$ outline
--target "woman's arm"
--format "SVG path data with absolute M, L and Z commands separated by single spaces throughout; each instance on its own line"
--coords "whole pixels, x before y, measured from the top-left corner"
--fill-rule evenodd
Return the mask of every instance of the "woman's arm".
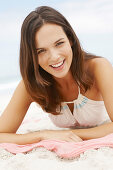
M 23 120 L 30 105 L 32 101 L 29 95 L 26 90 L 23 80 L 21 80 L 16 89 L 14 92 L 14 93 L 9 103 L 5 109 L 0 117 L 0 133 L 16 133 L 16 132 Z
M 51 139 L 55 139 L 67 141 L 82 141 L 79 137 L 70 131 L 71 132 L 65 131 L 55 131 L 43 130 L 35 132 L 33 132 L 25 134 L 16 134 L 16 132 L 21 124 L 31 103 L 33 102 L 30 97 L 26 90 L 25 86 L 23 81 L 21 81 L 17 87 L 8 105 L 0 117 L 0 143 L 14 143 L 22 145 L 27 144 L 36 143 L 42 140 Z
M 75 130 L 72 129 L 71 131 L 81 138 L 83 140 L 87 140 L 97 138 L 103 137 L 111 133 L 113 133 L 113 122 L 109 122 L 111 123 L 108 123 L 101 125 L 97 127 L 85 129 L 73 129 Z
M 33 143 L 39 141 L 40 141 L 39 132 L 35 133 L 27 134 L 16 134 L 16 132 L 21 124 L 31 103 L 33 102 L 30 97 L 26 90 L 23 80 L 21 80 L 14 93 L 9 103 L 6 108 L 3 112 L 1 116 L 0 117 L 0 143 L 7 143 L 5 142 L 21 144 Z
M 29 144 L 34 143 L 36 143 L 42 140 L 41 139 L 40 131 L 36 131 L 38 132 L 33 132 L 25 134 L 21 134 L 11 133 L 0 133 L 0 143 L 15 143 L 21 145 Z
M 101 125 L 97 127 L 85 129 L 78 129 L 72 130 L 73 132 L 84 140 L 95 138 L 103 137 L 104 136 L 108 134 L 113 133 L 113 68 L 111 64 L 107 59 L 102 58 L 98 58 L 93 60 L 92 68 L 96 83 L 99 90 L 100 91 L 103 98 L 106 109 L 109 116 L 112 122 Z

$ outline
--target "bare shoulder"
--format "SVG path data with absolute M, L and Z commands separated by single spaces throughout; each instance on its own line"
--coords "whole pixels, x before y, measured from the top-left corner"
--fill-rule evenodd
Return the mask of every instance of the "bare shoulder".
M 89 63 L 89 66 L 93 73 L 94 69 L 98 68 L 96 67 L 100 67 L 103 66 L 101 67 L 106 66 L 110 66 L 111 65 L 112 66 L 110 62 L 109 63 L 108 59 L 104 58 L 93 58 L 95 59 L 91 59 Z
M 108 90 L 108 84 L 112 84 L 110 83 L 113 82 L 113 67 L 111 63 L 110 63 L 108 59 L 104 58 L 94 58 L 96 59 L 91 59 L 93 60 L 89 63 L 91 64 L 89 65 L 95 81 L 97 86 L 100 90 L 102 93 L 102 89 L 105 90 L 106 86 Z M 104 88 L 103 86 L 104 83 Z
M 113 68 L 112 65 L 108 60 L 109 59 L 103 58 L 96 58 L 89 60 L 89 62 L 87 64 L 88 69 L 90 72 L 92 76 L 92 77 L 96 77 L 94 76 L 100 72 L 102 73 L 103 69 L 104 71 L 106 67 L 106 69 L 109 68 L 107 69 L 111 68 L 112 69 Z
M 94 84 L 93 85 L 94 89 L 98 90 L 96 91 L 101 91 L 102 87 L 101 87 L 103 83 L 105 84 L 106 79 L 113 77 L 113 69 L 112 64 L 107 60 L 109 59 L 103 58 L 94 58 L 90 60 L 87 63 L 87 69 L 90 74 L 92 79 L 93 79 Z
M 99 90 L 104 101 L 105 106 L 108 114 L 112 121 L 113 121 L 113 103 L 112 105 L 113 101 L 113 67 L 112 65 L 107 59 L 103 58 L 96 58 L 98 59 L 94 59 L 91 64 L 92 64 L 92 71 L 94 75 L 96 84 Z

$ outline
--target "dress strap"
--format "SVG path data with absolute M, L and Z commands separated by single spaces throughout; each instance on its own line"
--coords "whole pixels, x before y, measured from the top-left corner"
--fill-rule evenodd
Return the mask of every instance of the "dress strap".
M 80 95 L 80 87 L 78 85 L 78 89 Z

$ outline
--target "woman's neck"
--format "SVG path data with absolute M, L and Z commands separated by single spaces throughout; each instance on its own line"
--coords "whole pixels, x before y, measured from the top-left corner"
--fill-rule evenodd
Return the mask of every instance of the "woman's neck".
M 57 77 L 54 78 L 55 80 L 56 87 L 59 89 L 70 89 L 72 84 L 76 83 L 75 82 L 75 80 L 74 80 L 72 75 L 71 72 L 68 72 L 68 73 L 65 77 L 61 78 L 55 78 Z

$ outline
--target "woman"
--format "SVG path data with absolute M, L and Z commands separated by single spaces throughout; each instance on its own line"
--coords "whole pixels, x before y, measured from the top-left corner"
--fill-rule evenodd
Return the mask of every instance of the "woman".
M 0 118 L 0 142 L 10 142 L 20 144 L 34 143 L 44 139 L 56 139 L 68 141 L 75 141 L 75 142 L 101 137 L 113 132 L 113 91 L 113 70 L 112 66 L 107 59 L 86 53 L 81 47 L 78 39 L 72 28 L 66 19 L 57 11 L 50 7 L 42 6 L 31 12 L 25 19 L 23 23 L 21 32 L 20 55 L 20 70 L 22 77 L 22 79 L 16 89 L 8 105 Z M 68 127 L 68 130 L 45 130 L 24 134 L 15 134 L 20 125 L 29 107 L 32 102 L 36 102 L 43 110 L 47 112 L 52 122 L 59 127 Z

